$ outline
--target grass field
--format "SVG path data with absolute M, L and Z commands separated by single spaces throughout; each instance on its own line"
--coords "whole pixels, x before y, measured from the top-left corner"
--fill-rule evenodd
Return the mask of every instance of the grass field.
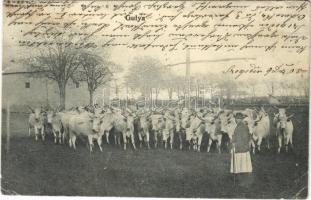
M 248 198 L 292 198 L 300 190 L 308 185 L 307 175 L 308 165 L 308 110 L 296 112 L 294 123 L 295 128 L 294 137 L 294 150 L 287 154 L 283 152 L 279 156 L 275 152 L 275 148 L 269 151 L 263 148 L 263 152 L 252 156 L 253 172 L 245 186 L 234 185 L 233 178 L 229 171 L 229 153 L 218 154 L 212 153 L 174 150 L 154 149 L 140 149 L 135 151 L 130 147 L 126 152 L 117 146 L 104 144 L 104 152 L 100 152 L 97 147 L 94 153 L 90 154 L 85 145 L 80 142 L 76 152 L 64 145 L 54 145 L 50 137 L 46 142 L 40 141 L 36 142 L 33 137 L 29 138 L 27 134 L 27 115 L 12 114 L 11 123 L 11 135 L 10 152 L 6 154 L 5 117 L 3 115 L 2 148 L 2 187 L 7 191 L 12 191 L 24 195 L 67 195 L 96 196 L 124 196 L 147 197 L 192 197 L 219 198 L 223 197 Z M 304 190 L 298 197 L 305 198 L 308 190 Z

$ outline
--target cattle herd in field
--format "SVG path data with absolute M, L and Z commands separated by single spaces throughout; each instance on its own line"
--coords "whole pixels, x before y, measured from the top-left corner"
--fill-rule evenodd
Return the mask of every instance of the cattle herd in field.
M 216 142 L 216 146 L 219 153 L 221 152 L 221 144 L 224 135 L 229 139 L 229 143 L 224 145 L 229 145 L 236 127 L 235 114 L 239 112 L 245 115 L 244 121 L 249 128 L 251 136 L 250 146 L 253 152 L 260 151 L 262 140 L 266 139 L 267 148 L 270 148 L 270 135 L 275 134 L 278 141 L 278 154 L 284 145 L 286 151 L 288 151 L 288 145 L 292 146 L 293 124 L 291 119 L 293 115 L 287 116 L 285 108 L 278 108 L 278 112 L 271 116 L 267 113 L 263 107 L 259 109 L 230 110 L 215 108 L 203 108 L 197 111 L 185 108 L 180 108 L 130 109 L 128 108 L 123 110 L 114 107 L 82 106 L 60 111 L 52 109 L 45 110 L 41 108 L 32 109 L 29 118 L 29 137 L 34 131 L 35 140 L 41 139 L 44 140 L 49 129 L 53 134 L 55 143 L 64 144 L 68 144 L 71 148 L 76 149 L 76 138 L 88 138 L 89 149 L 92 153 L 94 146 L 94 141 L 96 141 L 100 150 L 103 151 L 102 144 L 102 140 L 104 137 L 109 145 L 109 135 L 113 134 L 115 144 L 121 145 L 121 138 L 123 138 L 123 147 L 125 151 L 129 142 L 136 150 L 134 131 L 137 131 L 138 135 L 140 149 L 143 145 L 149 149 L 151 148 L 150 137 L 154 137 L 152 148 L 157 148 L 159 143 L 164 144 L 164 148 L 173 148 L 173 142 L 176 140 L 179 145 L 179 149 L 192 149 L 199 152 L 201 149 L 203 135 L 207 132 L 208 138 L 207 152 L 209 152 L 213 142 Z M 271 133 L 271 126 L 276 126 L 275 133 Z

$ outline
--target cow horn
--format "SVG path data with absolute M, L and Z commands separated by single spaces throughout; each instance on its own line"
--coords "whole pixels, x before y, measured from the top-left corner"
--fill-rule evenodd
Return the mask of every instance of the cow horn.
M 35 112 L 33 108 L 31 108 L 28 104 L 27 106 L 31 111 L 33 114 Z
M 291 115 L 287 117 L 289 119 L 293 117 L 294 115 L 295 114 L 291 114 Z

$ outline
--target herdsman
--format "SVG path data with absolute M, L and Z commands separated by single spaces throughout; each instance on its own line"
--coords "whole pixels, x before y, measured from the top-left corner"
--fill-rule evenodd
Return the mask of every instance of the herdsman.
M 234 179 L 238 173 L 239 174 L 237 178 L 240 182 L 248 182 L 247 179 L 248 179 L 246 175 L 246 178 L 245 175 L 252 173 L 252 166 L 250 154 L 250 147 L 249 143 L 251 138 L 248 126 L 247 126 L 243 120 L 245 116 L 241 113 L 236 113 L 235 118 L 237 125 L 234 131 L 232 142 L 231 159 L 231 163 L 230 172 L 234 174 Z

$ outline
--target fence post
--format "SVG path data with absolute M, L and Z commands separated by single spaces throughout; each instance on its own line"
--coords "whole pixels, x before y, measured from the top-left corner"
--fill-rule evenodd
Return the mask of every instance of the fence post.
M 10 102 L 7 102 L 7 110 L 6 108 L 7 112 L 7 116 L 6 123 L 7 128 L 6 139 L 7 144 L 6 145 L 6 152 L 9 153 L 10 147 Z

